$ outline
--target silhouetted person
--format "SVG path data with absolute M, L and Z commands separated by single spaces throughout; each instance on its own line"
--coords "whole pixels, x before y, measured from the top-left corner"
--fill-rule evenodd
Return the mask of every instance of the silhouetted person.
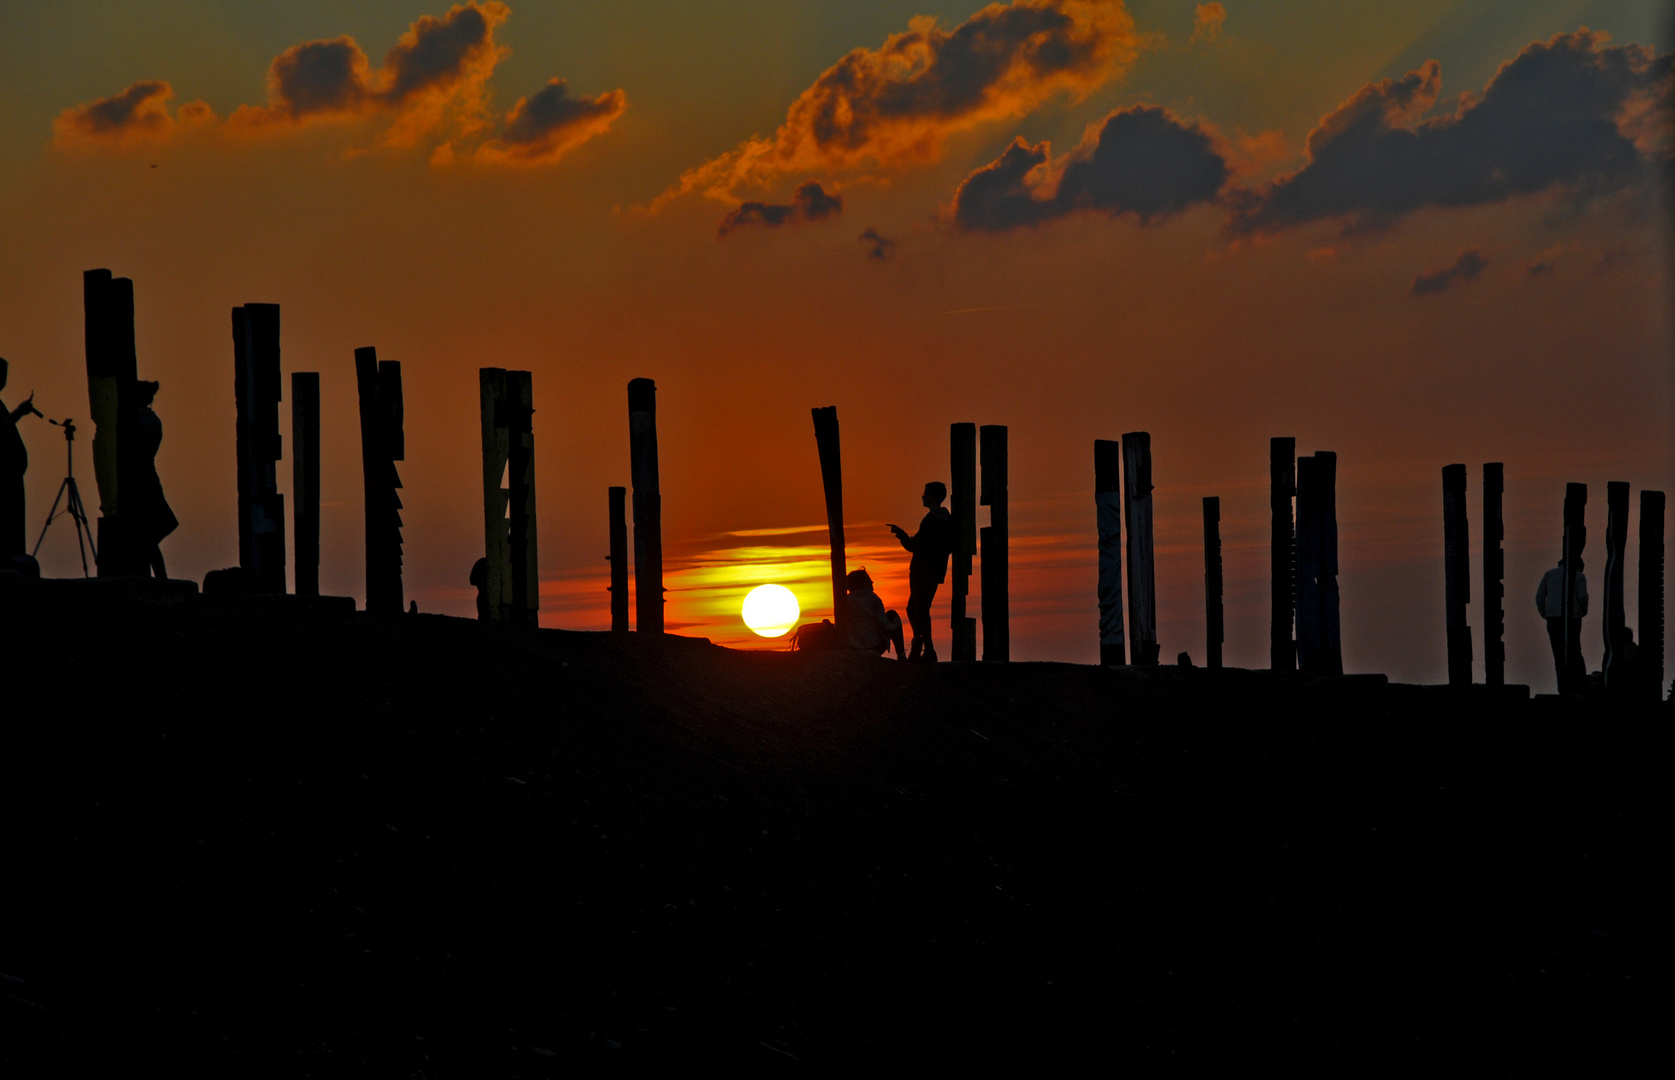
M 488 593 L 488 561 L 485 557 L 477 559 L 470 572 L 469 583 L 475 587 L 477 591 L 476 603 L 477 609 L 477 616 L 479 621 L 490 621 L 490 615 Z
M 849 607 L 849 643 L 851 648 L 881 655 L 893 645 L 898 659 L 903 659 L 905 655 L 901 619 L 895 611 L 885 609 L 883 603 L 874 590 L 870 576 L 863 567 L 846 575 L 847 600 Z
M 130 467 L 120 481 L 121 514 L 124 531 L 134 553 L 143 558 L 153 574 L 160 579 L 167 577 L 159 543 L 178 527 L 178 521 L 165 498 L 154 462 L 163 436 L 161 422 L 151 407 L 160 386 L 156 381 L 138 381 L 134 387 L 133 406 L 121 430 L 129 445 L 124 451 Z
M 1542 579 L 1535 597 L 1536 606 L 1546 620 L 1549 638 L 1554 658 L 1559 693 L 1574 693 L 1582 688 L 1586 680 L 1586 668 L 1581 658 L 1581 621 L 1587 613 L 1588 601 L 1585 576 L 1582 572 L 1585 562 L 1579 557 L 1576 564 L 1575 591 L 1572 597 L 1572 609 L 1567 620 L 1563 602 L 1565 561 L 1561 558 L 1556 568 L 1549 570 Z M 1565 663 L 1565 642 L 1567 621 L 1571 637 L 1577 644 L 1576 654 L 1567 671 Z
M 9 566 L 14 557 L 27 554 L 26 537 L 24 477 L 28 464 L 28 455 L 17 426 L 19 420 L 31 413 L 41 415 L 33 406 L 33 393 L 15 409 L 8 411 L 0 401 L 0 565 Z M 9 365 L 4 359 L 0 359 L 0 390 L 5 389 Z
M 934 481 L 926 484 L 922 498 L 927 511 L 916 533 L 910 537 L 900 526 L 892 524 L 888 526 L 906 550 L 912 553 L 909 572 L 910 590 L 907 612 L 913 636 L 909 660 L 935 663 L 937 659 L 932 638 L 931 608 L 937 588 L 945 579 L 952 546 L 952 525 L 950 512 L 942 504 L 948 494 L 944 484 Z

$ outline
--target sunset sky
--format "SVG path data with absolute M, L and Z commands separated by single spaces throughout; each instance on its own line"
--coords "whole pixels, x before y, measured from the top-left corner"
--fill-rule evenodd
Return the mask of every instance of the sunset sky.
M 1267 666 L 1267 439 L 1295 435 L 1299 452 L 1337 451 L 1345 667 L 1409 681 L 1444 679 L 1441 467 L 1468 464 L 1476 670 L 1482 680 L 1481 463 L 1506 463 L 1508 680 L 1550 691 L 1554 674 L 1532 592 L 1557 555 L 1564 482 L 1589 484 L 1587 662 L 1597 669 L 1607 480 L 1640 488 L 1675 490 L 1669 166 L 1674 79 L 1671 5 L 1651 0 L 1416 0 L 1403 4 L 1036 0 L 987 7 L 944 0 L 574 0 L 564 3 L 80 2 L 8 6 L 0 65 L 0 355 L 11 361 L 8 407 L 32 390 L 48 417 L 87 417 L 80 272 L 99 266 L 135 280 L 140 377 L 161 381 L 162 482 L 182 525 L 162 546 L 174 577 L 237 564 L 230 308 L 249 302 L 281 304 L 284 371 L 320 371 L 323 403 L 322 591 L 364 596 L 354 348 L 402 362 L 406 397 L 405 584 L 423 611 L 471 614 L 470 565 L 483 551 L 477 368 L 533 371 L 543 626 L 608 627 L 606 487 L 629 483 L 626 382 L 657 380 L 670 629 L 754 647 L 737 607 L 752 584 L 786 583 L 813 617 L 829 613 L 820 476 L 809 408 L 839 408 L 851 563 L 867 565 L 889 606 L 906 605 L 906 559 L 883 523 L 916 524 L 923 483 L 947 477 L 950 422 L 1010 426 L 1014 659 L 1097 659 L 1092 441 L 1144 429 L 1153 438 L 1161 653 L 1204 659 L 1200 498 L 1222 497 L 1229 665 Z M 59 431 L 28 420 L 30 544 L 64 472 Z M 40 554 L 47 575 L 80 574 L 69 524 L 55 525 Z M 80 441 L 75 471 L 96 504 L 88 442 Z M 946 657 L 946 586 L 934 613 Z

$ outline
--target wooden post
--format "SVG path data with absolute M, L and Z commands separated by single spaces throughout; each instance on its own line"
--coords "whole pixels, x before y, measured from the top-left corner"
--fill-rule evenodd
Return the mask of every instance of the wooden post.
M 1294 671 L 1296 663 L 1292 634 L 1295 593 L 1294 537 L 1291 500 L 1295 493 L 1295 438 L 1282 437 L 1270 439 L 1271 572 L 1271 621 L 1270 664 L 1273 671 Z
M 1314 456 L 1318 499 L 1319 559 L 1317 590 L 1319 595 L 1321 647 L 1317 665 L 1319 673 L 1329 675 L 1343 675 L 1341 637 L 1338 546 L 1338 532 L 1335 494 L 1337 457 L 1335 452 L 1319 451 Z
M 1203 497 L 1203 510 L 1206 613 L 1206 663 L 1209 670 L 1219 670 L 1222 666 L 1222 648 L 1224 641 L 1223 582 L 1221 547 L 1219 497 Z
M 976 619 L 966 615 L 974 556 L 977 552 L 976 510 L 977 506 L 977 429 L 974 423 L 953 423 L 950 429 L 950 506 L 953 529 L 951 619 L 952 661 L 976 661 Z
M 509 559 L 511 566 L 511 600 L 510 623 L 538 628 L 539 596 L 536 499 L 534 455 L 532 377 L 529 371 L 508 371 L 506 375 L 508 444 Z
M 1663 492 L 1642 490 L 1640 501 L 1638 591 L 1639 655 L 1643 695 L 1653 701 L 1662 701 L 1663 689 L 1665 638 L 1664 615 L 1664 533 L 1665 497 Z
M 1607 559 L 1604 574 L 1602 628 L 1604 643 L 1604 657 L 1602 667 L 1606 687 L 1616 694 L 1627 689 L 1621 667 L 1623 639 L 1626 627 L 1624 586 L 1629 505 L 1629 484 L 1625 482 L 1609 482 L 1607 486 L 1607 528 L 1605 542 Z
M 984 425 L 979 430 L 980 463 L 981 473 L 980 504 L 990 506 L 990 525 L 980 530 L 983 643 L 984 661 L 1007 662 L 1010 658 L 1009 615 L 1009 493 L 1007 428 L 1002 425 Z
M 1160 647 L 1157 639 L 1153 545 L 1152 465 L 1149 432 L 1130 432 L 1122 436 L 1127 537 L 1128 604 L 1131 662 L 1137 666 L 1154 666 L 1158 664 Z
M 314 372 L 293 372 L 291 376 L 292 410 L 294 592 L 300 596 L 319 596 L 320 484 L 320 407 L 319 374 Z
M 1125 648 L 1122 577 L 1122 520 L 1124 512 L 1120 484 L 1122 461 L 1121 443 L 1114 440 L 1094 440 L 1094 478 L 1098 551 L 1097 595 L 1099 607 L 1099 634 L 1100 662 L 1101 666 L 1120 666 L 1126 662 Z
M 656 389 L 654 380 L 639 377 L 628 384 L 635 562 L 636 629 L 639 633 L 664 633 L 661 508 L 656 421 Z
M 481 367 L 479 374 L 481 418 L 486 575 L 485 588 L 488 620 L 494 622 L 508 622 L 514 591 L 509 523 L 510 492 L 503 483 L 509 471 L 511 439 L 509 419 L 510 409 L 506 369 Z
M 1504 529 L 1502 509 L 1504 486 L 1504 468 L 1502 463 L 1486 463 L 1483 467 L 1483 544 L 1482 557 L 1485 679 L 1487 686 L 1504 686 L 1505 651 L 1504 640 Z
M 1296 462 L 1295 531 L 1296 585 L 1295 636 L 1298 669 L 1306 673 L 1319 674 L 1322 646 L 1320 577 L 1321 573 L 1321 555 L 1320 498 L 1316 459 L 1311 456 L 1300 456 Z
M 611 564 L 611 627 L 614 632 L 627 632 L 629 628 L 629 606 L 626 502 L 627 488 L 618 486 L 608 487 L 609 539 L 610 554 L 606 558 Z
M 404 459 L 404 406 L 399 362 L 377 360 L 375 347 L 356 348 L 355 357 L 362 441 L 366 560 L 366 611 L 379 614 L 403 613 L 400 479 L 394 463 Z
M 97 524 L 97 564 L 99 577 L 121 572 L 122 557 L 119 549 L 117 454 L 119 435 L 118 377 L 109 307 L 112 275 L 108 269 L 84 270 L 84 334 L 90 413 L 95 426 L 92 441 L 93 462 L 100 504 L 100 517 Z
M 1469 572 L 1469 535 L 1466 500 L 1467 477 L 1465 464 L 1454 464 L 1443 468 L 1446 634 L 1449 684 L 1469 686 L 1472 681 L 1472 645 L 1466 610 L 1470 597 Z
M 827 511 L 833 600 L 833 623 L 837 626 L 839 640 L 847 645 L 849 638 L 849 625 L 846 589 L 846 562 L 839 425 L 835 406 L 812 409 L 812 414 Z
M 1560 693 L 1575 692 L 1583 688 L 1575 685 L 1574 672 L 1584 670 L 1577 621 L 1571 618 L 1576 590 L 1577 563 L 1581 561 L 1586 541 L 1585 511 L 1587 498 L 1586 484 L 1570 483 L 1566 487 L 1564 510 L 1562 596 L 1562 609 L 1565 627 L 1563 672 L 1560 678 Z
M 285 590 L 285 548 L 283 496 L 277 491 L 277 462 L 283 457 L 279 427 L 279 404 L 282 397 L 279 305 L 249 304 L 232 309 L 235 369 L 237 479 L 240 563 L 257 592 L 282 594 Z

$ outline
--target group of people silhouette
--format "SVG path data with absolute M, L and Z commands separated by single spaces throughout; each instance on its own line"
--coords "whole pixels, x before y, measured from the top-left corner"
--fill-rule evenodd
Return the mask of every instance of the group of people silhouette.
M 909 598 L 906 608 L 912 635 L 911 648 L 904 648 L 902 620 L 895 610 L 887 610 L 874 590 L 872 579 L 863 566 L 846 576 L 850 648 L 882 654 L 894 647 L 897 658 L 913 662 L 937 662 L 930 610 L 939 586 L 945 581 L 952 548 L 952 518 L 947 508 L 942 505 L 947 496 L 946 486 L 937 480 L 926 484 L 921 501 L 926 510 L 917 531 L 910 535 L 899 525 L 889 524 L 888 528 L 911 556 L 909 571 Z

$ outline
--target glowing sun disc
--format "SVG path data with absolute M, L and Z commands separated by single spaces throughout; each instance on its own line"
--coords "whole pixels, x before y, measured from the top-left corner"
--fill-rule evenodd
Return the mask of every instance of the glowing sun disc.
M 759 636 L 771 638 L 781 636 L 795 626 L 800 615 L 800 607 L 793 593 L 783 586 L 775 584 L 765 584 L 752 589 L 744 599 L 742 609 L 743 620 L 746 626 Z

